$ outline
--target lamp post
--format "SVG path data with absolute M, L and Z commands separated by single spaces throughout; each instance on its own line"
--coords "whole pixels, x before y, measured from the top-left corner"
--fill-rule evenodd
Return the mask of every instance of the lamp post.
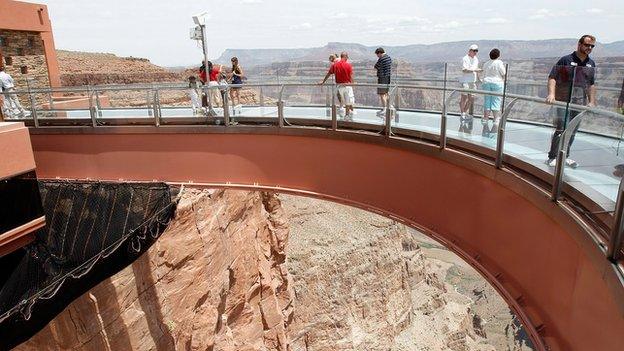
M 208 60 L 208 52 L 206 36 L 206 20 L 209 16 L 207 12 L 205 12 L 192 16 L 194 23 L 199 27 L 201 32 L 201 36 L 202 48 L 204 56 L 204 64 L 207 64 Z

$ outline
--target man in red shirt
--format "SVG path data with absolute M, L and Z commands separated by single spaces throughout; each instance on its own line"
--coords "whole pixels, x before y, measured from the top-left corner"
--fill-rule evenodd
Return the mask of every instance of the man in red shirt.
M 353 118 L 354 93 L 351 85 L 353 82 L 353 70 L 352 65 L 348 62 L 348 56 L 347 52 L 342 52 L 340 55 L 341 60 L 333 64 L 320 84 L 324 84 L 327 79 L 333 74 L 338 85 L 338 94 L 341 98 L 339 100 L 341 104 L 344 103 L 347 118 Z

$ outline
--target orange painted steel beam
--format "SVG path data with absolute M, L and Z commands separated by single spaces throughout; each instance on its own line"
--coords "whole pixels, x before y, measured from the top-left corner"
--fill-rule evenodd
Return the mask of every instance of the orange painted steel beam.
M 451 150 L 439 151 L 436 146 L 350 133 L 277 129 L 258 132 L 245 134 L 238 128 L 223 129 L 218 133 L 206 133 L 190 129 L 118 127 L 113 129 L 98 128 L 66 134 L 38 134 L 46 131 L 33 132 L 32 139 L 39 176 L 45 178 L 61 178 L 146 181 L 157 180 L 218 186 L 284 191 L 347 203 L 384 214 L 420 229 L 444 243 L 481 272 L 498 290 L 525 323 L 528 331 L 540 349 L 565 350 L 620 350 L 624 342 L 624 297 L 618 275 L 581 223 L 559 204 L 550 201 L 547 192 L 528 183 L 517 175 Z
M 29 132 L 22 122 L 0 122 L 0 180 L 5 179 L 34 170 L 35 164 L 31 145 Z
M 44 227 L 46 223 L 44 215 L 27 223 L 4 233 L 0 234 L 0 257 L 8 254 L 30 243 L 34 240 L 34 232 Z

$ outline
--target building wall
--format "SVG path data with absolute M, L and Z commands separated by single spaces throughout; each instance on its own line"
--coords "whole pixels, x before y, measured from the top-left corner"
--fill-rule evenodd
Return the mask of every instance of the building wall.
M 7 48 L 0 46 L 0 56 L 14 55 L 13 68 L 7 67 L 7 72 L 13 75 L 15 80 L 19 80 L 21 73 L 17 75 L 13 74 L 15 69 L 25 65 L 29 67 L 29 74 L 35 78 L 38 86 L 46 81 L 39 75 L 47 75 L 47 85 L 55 87 L 60 86 L 60 75 L 52 31 L 52 27 L 46 5 L 7 0 L 0 0 L 0 37 L 3 33 L 9 37 Z M 28 41 L 30 37 L 35 37 L 31 46 Z M 5 64 L 3 59 L 0 64 Z M 45 65 L 45 71 L 42 70 Z
M 0 29 L 0 50 L 3 56 L 5 69 L 15 80 L 19 88 L 26 88 L 26 78 L 32 78 L 32 82 L 31 87 L 50 87 L 49 73 L 46 61 L 43 41 L 40 34 L 36 32 L 17 31 L 5 30 Z M 23 67 L 27 67 L 27 73 L 22 72 Z

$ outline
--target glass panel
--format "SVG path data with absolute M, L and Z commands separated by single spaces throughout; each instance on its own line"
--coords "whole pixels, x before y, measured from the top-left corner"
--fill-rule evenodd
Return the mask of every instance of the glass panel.
M 330 85 L 306 84 L 294 84 L 292 85 L 284 85 L 282 92 L 282 100 L 284 104 L 284 118 L 287 123 L 302 125 L 317 125 L 319 121 L 324 121 L 321 125 L 329 126 L 327 121 L 331 120 L 331 108 L 332 88 Z
M 378 132 L 380 132 L 384 129 L 385 123 L 385 111 L 382 113 L 382 106 L 378 92 L 383 91 L 389 87 L 386 86 L 378 87 L 375 80 L 375 83 L 364 85 L 356 85 L 352 86 L 355 103 L 354 106 L 354 114 L 351 119 L 347 116 L 343 117 L 345 121 L 350 121 L 355 122 L 348 127 Z M 338 90 L 339 95 L 341 89 L 348 89 L 349 87 L 341 88 L 339 85 Z M 339 111 L 338 116 L 339 120 L 343 119 Z
M 98 89 L 97 102 L 100 106 L 98 118 L 118 118 L 122 117 L 129 118 L 142 118 L 153 117 L 154 90 L 146 88 L 123 89 L 119 90 L 111 88 Z M 188 98 L 183 91 L 177 91 L 176 93 L 183 102 Z M 165 93 L 161 100 L 166 103 L 171 96 Z
M 624 165 L 624 158 L 622 154 L 621 145 L 624 123 L 622 119 L 615 116 L 609 116 L 587 111 L 582 113 L 571 106 L 566 127 L 570 136 L 568 144 L 563 145 L 567 152 L 566 166 L 564 172 L 566 182 L 589 197 L 607 210 L 613 210 Z M 618 71 L 609 69 L 605 72 L 601 72 L 600 68 L 588 67 L 575 67 L 571 75 L 574 79 L 571 91 L 570 101 L 576 105 L 599 104 L 601 108 L 615 110 L 619 95 L 617 89 L 605 89 L 622 78 Z M 596 90 L 599 77 L 603 79 L 603 88 Z M 576 118 L 582 118 L 580 124 L 575 126 Z
M 552 126 L 557 114 L 557 108 L 545 103 L 510 99 L 506 107 L 507 111 L 507 121 L 505 127 L 505 135 L 504 152 L 512 156 L 530 164 L 550 174 L 554 173 L 554 168 L 547 165 L 548 154 L 551 143 L 551 138 L 554 130 Z
M 439 135 L 441 122 L 441 113 L 443 106 L 444 94 L 443 90 L 424 89 L 405 87 L 401 87 L 395 92 L 391 99 L 393 110 L 396 109 L 396 117 L 393 123 L 393 132 L 396 134 L 410 134 L 409 131 L 416 131 L 423 132 L 434 135 Z M 419 86 L 423 84 L 429 85 L 429 83 L 420 82 Z

